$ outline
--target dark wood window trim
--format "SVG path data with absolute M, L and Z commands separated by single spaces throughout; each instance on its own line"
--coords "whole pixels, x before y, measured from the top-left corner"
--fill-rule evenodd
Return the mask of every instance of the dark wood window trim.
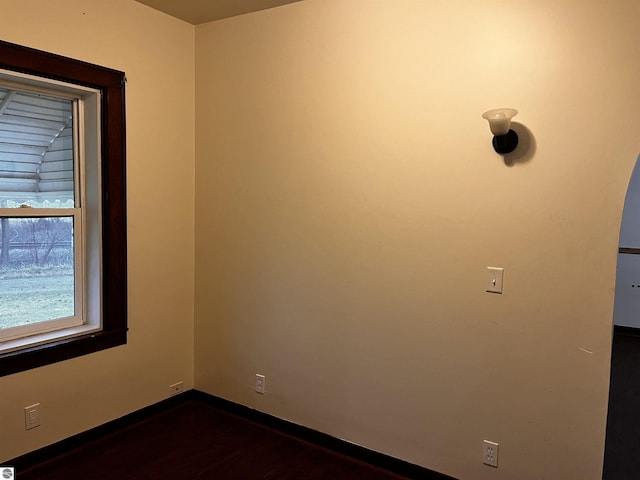
M 127 259 L 126 236 L 126 168 L 125 117 L 125 73 L 115 70 L 6 42 L 0 40 L 0 68 L 8 70 L 97 89 L 101 92 L 102 218 L 102 331 L 56 341 L 11 352 L 0 354 L 0 376 L 11 374 L 125 344 L 127 337 Z

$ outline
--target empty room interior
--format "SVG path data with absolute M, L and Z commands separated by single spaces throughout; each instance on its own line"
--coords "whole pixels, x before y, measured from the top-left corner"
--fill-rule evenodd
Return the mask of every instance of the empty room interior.
M 621 245 L 621 227 L 627 194 L 640 148 L 640 3 L 635 0 L 521 0 L 516 2 L 461 0 L 299 0 L 212 20 L 181 18 L 135 0 L 3 0 L 0 27 L 2 41 L 114 69 L 126 74 L 126 344 L 0 376 L 0 465 L 170 398 L 175 385 L 228 401 L 459 480 L 602 479 L 607 433 L 618 256 Z M 514 151 L 502 152 L 482 113 L 504 107 L 518 110 L 510 126 L 519 139 Z M 500 444 L 498 468 L 483 463 L 483 441 Z M 39 427 L 25 430 L 24 407 L 39 404 Z M 256 392 L 256 374 L 262 383 L 263 393 Z M 625 283 L 637 281 L 626 269 Z

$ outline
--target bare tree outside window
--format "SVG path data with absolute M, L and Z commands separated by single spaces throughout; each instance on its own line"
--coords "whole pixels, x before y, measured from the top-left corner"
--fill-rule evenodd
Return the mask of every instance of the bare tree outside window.
M 25 218 L 3 218 L 0 248 L 9 260 L 0 265 L 0 329 L 71 316 L 75 313 L 74 295 L 73 217 L 27 217 Z

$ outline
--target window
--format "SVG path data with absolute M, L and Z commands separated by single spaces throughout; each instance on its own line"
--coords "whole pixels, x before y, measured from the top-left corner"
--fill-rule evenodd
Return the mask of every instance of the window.
M 0 41 L 0 376 L 13 373 L 126 343 L 127 318 L 126 285 L 126 251 L 124 73 Z

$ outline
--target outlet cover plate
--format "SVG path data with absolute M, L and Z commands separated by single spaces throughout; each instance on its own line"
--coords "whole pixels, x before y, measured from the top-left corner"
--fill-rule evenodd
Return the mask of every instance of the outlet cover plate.
M 498 466 L 498 454 L 499 444 L 488 440 L 483 440 L 483 457 L 482 459 L 484 464 L 497 468 Z
M 26 407 L 24 407 L 25 425 L 25 430 L 29 430 L 34 428 L 40 426 L 40 413 L 39 408 L 41 404 L 37 403 Z
M 264 394 L 265 392 L 265 384 L 266 380 L 265 376 L 260 374 L 256 374 L 255 379 L 255 391 L 260 394 Z
M 183 392 L 184 392 L 184 386 L 182 381 L 180 381 L 169 386 L 171 396 L 177 395 Z

